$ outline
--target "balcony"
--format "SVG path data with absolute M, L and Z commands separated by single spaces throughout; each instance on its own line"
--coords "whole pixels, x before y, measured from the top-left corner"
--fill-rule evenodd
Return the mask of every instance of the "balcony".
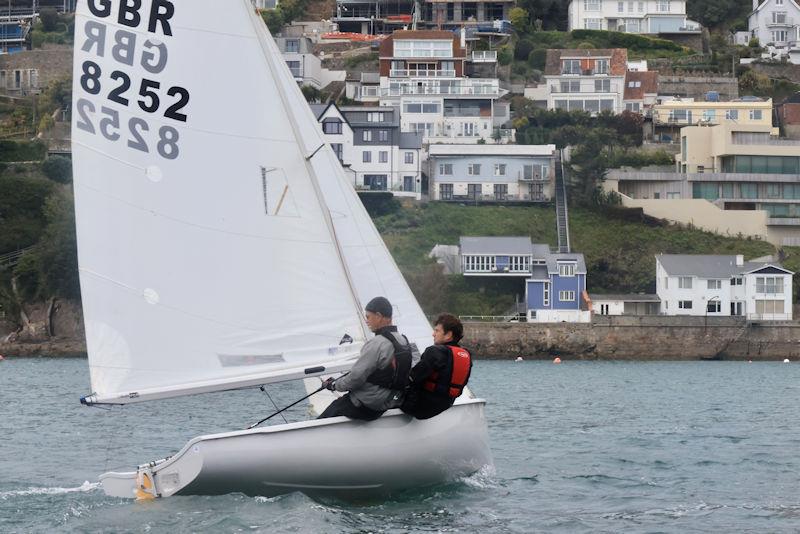
M 608 90 L 599 90 L 594 86 L 582 86 L 577 90 L 573 90 L 563 91 L 559 85 L 550 85 L 550 94 L 586 94 L 609 95 L 613 96 L 621 92 L 616 85 L 609 86 Z
M 481 203 L 519 203 L 542 202 L 549 202 L 551 199 L 543 194 L 522 194 L 514 196 L 506 194 L 489 194 L 471 195 L 451 195 L 446 198 L 442 196 L 439 200 L 443 202 L 457 202 L 462 203 L 466 202 Z
M 392 69 L 390 72 L 390 78 L 454 78 L 456 75 L 455 70 L 438 70 L 416 69 Z
M 609 75 L 608 69 L 587 69 L 581 70 L 569 69 L 565 69 L 561 71 L 561 75 L 578 75 L 582 76 Z
M 391 97 L 407 95 L 440 95 L 497 97 L 501 96 L 498 79 L 473 79 L 461 78 L 450 81 L 414 81 L 410 80 L 404 81 L 390 81 L 390 87 L 381 87 L 381 97 Z
M 793 17 L 778 17 L 771 21 L 767 21 L 766 24 L 767 27 L 779 27 L 794 26 L 794 21 Z
M 497 51 L 472 51 L 472 62 L 477 63 L 493 63 L 497 61 Z
M 519 182 L 532 183 L 545 183 L 549 182 L 549 174 L 545 173 L 535 173 L 531 175 L 526 175 L 521 172 L 517 172 L 517 179 Z

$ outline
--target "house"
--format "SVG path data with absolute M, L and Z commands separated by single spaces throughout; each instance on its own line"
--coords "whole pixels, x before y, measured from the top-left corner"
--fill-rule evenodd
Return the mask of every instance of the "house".
M 430 182 L 430 198 L 437 201 L 512 202 L 549 202 L 554 195 L 556 145 L 445 145 L 435 144 L 429 146 L 428 174 Z
M 794 0 L 753 0 L 753 9 L 748 18 L 748 28 L 751 37 L 758 38 L 760 46 L 766 46 L 771 53 L 776 53 L 783 56 L 796 57 L 796 52 L 800 51 L 800 3 Z
M 420 199 L 422 191 L 421 159 L 422 139 L 421 134 L 400 132 L 399 110 L 391 107 L 339 107 L 332 103 L 311 105 L 324 134 L 345 169 L 347 175 L 351 177 L 354 186 L 358 191 L 390 192 L 394 195 Z
M 311 86 L 318 89 L 324 88 L 333 81 L 345 81 L 345 71 L 332 71 L 322 67 L 321 59 L 314 54 L 312 40 L 306 37 L 275 37 L 274 39 L 286 63 L 298 84 Z
M 549 245 L 532 244 L 530 237 L 461 237 L 459 247 L 461 273 L 465 276 L 482 276 L 521 277 L 526 278 L 530 277 L 532 265 L 546 265 L 546 258 L 550 252 Z
M 651 109 L 652 130 L 647 137 L 657 141 L 676 141 L 680 139 L 680 131 L 682 127 L 700 124 L 710 125 L 721 124 L 732 124 L 740 126 L 772 126 L 772 114 L 773 104 L 771 99 L 763 99 L 756 97 L 749 97 L 739 98 L 727 101 L 718 99 L 717 93 L 711 93 L 706 101 L 697 101 L 693 99 L 675 98 L 655 103 Z
M 743 126 L 727 123 L 711 126 L 689 126 L 681 129 L 681 151 L 676 157 L 676 172 L 610 170 L 603 185 L 606 190 L 618 193 L 624 206 L 642 208 L 648 215 L 698 227 L 725 235 L 744 235 L 766 240 L 777 246 L 800 246 L 800 141 L 774 138 L 772 126 Z
M 699 24 L 686 18 L 686 2 L 682 0 L 654 0 L 632 1 L 594 0 L 570 0 L 568 8 L 568 31 L 582 29 L 616 31 L 629 33 L 662 34 L 699 33 L 701 29 Z
M 525 297 L 528 322 L 589 322 L 592 314 L 582 304 L 586 288 L 586 278 L 587 272 L 583 255 L 572 253 L 549 253 L 543 257 L 534 257 L 533 261 L 538 263 L 532 265 L 530 278 L 526 280 Z M 544 264 L 537 262 L 544 259 Z
M 623 102 L 627 69 L 627 50 L 620 48 L 614 49 L 547 49 L 544 77 L 547 87 L 547 110 L 561 109 L 571 111 L 585 111 L 594 115 L 605 110 L 617 114 L 625 109 Z
M 426 143 L 455 143 L 476 144 L 480 140 L 488 141 L 500 134 L 502 141 L 513 142 L 513 131 L 505 132 L 496 128 L 495 102 L 507 92 L 500 89 L 498 78 L 470 78 L 466 74 L 471 57 L 453 32 L 432 30 L 407 31 L 396 31 L 381 43 L 379 54 L 380 70 L 380 105 L 395 107 L 401 110 L 401 127 L 403 132 L 422 132 Z M 481 56 L 481 62 L 488 56 Z
M 776 106 L 776 113 L 779 125 L 787 138 L 794 139 L 800 139 L 800 91 L 786 98 L 781 104 Z
M 657 255 L 656 260 L 656 291 L 662 302 L 661 313 L 669 315 L 714 316 L 740 316 L 750 320 L 768 321 L 773 320 L 792 320 L 792 273 L 774 262 L 745 262 L 742 255 Z
M 646 65 L 644 71 L 636 70 L 627 70 L 625 80 L 623 98 L 624 109 L 627 111 L 644 114 L 648 113 L 651 108 L 655 104 L 658 91 L 658 73 L 655 71 L 646 71 Z
M 422 6 L 422 20 L 434 27 L 444 29 L 455 29 L 463 27 L 473 28 L 479 32 L 486 33 L 510 33 L 510 28 L 507 24 L 494 24 L 510 20 L 509 12 L 515 5 L 515 0 L 480 0 L 464 2 L 449 2 L 445 0 L 425 0 Z
M 387 34 L 393 31 L 410 25 L 412 21 L 412 14 L 414 7 L 414 0 L 337 0 L 335 13 L 331 20 L 338 25 L 340 31 L 367 34 Z
M 657 294 L 589 294 L 590 309 L 594 314 L 601 315 L 631 315 L 635 316 L 656 315 L 660 314 L 661 301 Z
M 371 72 L 360 72 L 349 73 L 346 81 L 345 94 L 349 99 L 368 104 L 378 104 L 380 100 L 380 77 L 379 73 Z
M 36 94 L 56 80 L 61 80 L 70 76 L 72 67 L 72 47 L 53 47 L 28 51 L 26 50 L 11 54 L 0 54 L 0 94 L 21 95 Z

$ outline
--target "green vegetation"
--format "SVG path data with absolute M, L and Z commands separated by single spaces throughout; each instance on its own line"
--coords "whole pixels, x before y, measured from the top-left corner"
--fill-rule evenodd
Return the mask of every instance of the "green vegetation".
M 282 0 L 278 6 L 274 9 L 261 10 L 261 15 L 271 33 L 274 35 L 278 33 L 285 24 L 289 24 L 296 20 L 303 20 L 303 16 L 306 12 L 311 0 Z
M 38 141 L 0 141 L 0 162 L 12 162 L 35 161 L 39 161 L 44 159 L 47 149 L 46 145 L 42 142 Z
M 460 236 L 531 236 L 533 242 L 557 244 L 555 214 L 553 207 L 534 207 L 468 206 L 433 203 L 426 206 L 400 209 L 393 213 L 374 219 L 386 243 L 426 312 L 432 314 L 444 310 L 467 315 L 487 315 L 504 314 L 514 303 L 514 294 L 524 295 L 523 281 L 505 281 L 489 282 L 456 276 L 445 276 L 427 255 L 435 244 L 457 244 Z M 654 291 L 654 255 L 660 253 L 744 254 L 748 259 L 775 253 L 774 247 L 768 243 L 756 240 L 724 237 L 694 229 L 675 226 L 644 218 L 635 211 L 612 207 L 604 210 L 570 207 L 570 232 L 573 249 L 585 254 L 588 271 L 589 289 L 593 292 L 631 292 Z
M 41 9 L 39 19 L 34 25 L 31 35 L 31 39 L 32 49 L 41 48 L 44 43 L 61 44 L 72 44 L 74 36 L 74 14 L 58 14 L 55 9 L 47 7 Z

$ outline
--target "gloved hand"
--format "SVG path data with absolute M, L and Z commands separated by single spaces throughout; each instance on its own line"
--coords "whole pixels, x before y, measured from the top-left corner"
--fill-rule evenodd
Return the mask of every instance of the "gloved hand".
M 335 381 L 333 378 L 329 378 L 322 382 L 322 387 L 331 391 L 335 391 Z

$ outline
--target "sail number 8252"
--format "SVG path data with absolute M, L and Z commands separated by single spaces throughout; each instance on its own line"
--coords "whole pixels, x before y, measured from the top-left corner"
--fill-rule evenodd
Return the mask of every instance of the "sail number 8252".
M 76 110 L 78 117 L 76 124 L 77 128 L 96 136 L 98 128 L 103 137 L 112 142 L 118 141 L 122 136 L 120 132 L 120 117 L 118 111 L 104 106 L 99 109 L 101 117 L 96 128 L 94 119 L 98 113 L 94 104 L 86 99 L 79 99 L 76 103 Z M 145 138 L 150 130 L 150 126 L 146 120 L 138 117 L 131 117 L 128 121 L 128 134 L 127 147 L 146 153 L 150 153 L 150 146 Z M 176 159 L 180 152 L 178 144 L 179 138 L 178 130 L 170 126 L 162 126 L 158 131 L 158 139 L 156 143 L 156 150 L 161 157 L 170 160 Z

